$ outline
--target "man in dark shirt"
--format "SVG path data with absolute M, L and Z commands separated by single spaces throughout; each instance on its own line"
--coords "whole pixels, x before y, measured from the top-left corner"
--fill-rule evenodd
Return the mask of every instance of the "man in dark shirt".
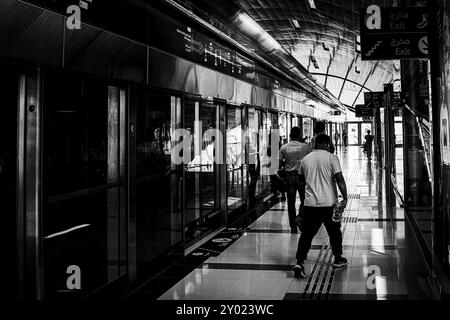
M 367 132 L 367 134 L 365 137 L 365 149 L 367 153 L 367 156 L 368 160 L 371 160 L 372 154 L 372 143 L 374 139 L 374 136 L 369 133 L 371 133 L 369 129 Z
M 301 188 L 299 172 L 299 169 L 301 161 L 311 150 L 308 144 L 300 142 L 301 132 L 300 128 L 296 127 L 292 127 L 290 135 L 291 141 L 283 146 L 281 147 L 279 155 L 280 164 L 280 168 L 284 168 L 286 174 L 288 209 L 289 221 L 292 233 L 297 233 L 298 229 L 295 219 L 296 219 L 296 209 L 295 205 L 297 192 L 301 195 L 303 194 Z M 304 198 L 300 198 L 302 204 Z

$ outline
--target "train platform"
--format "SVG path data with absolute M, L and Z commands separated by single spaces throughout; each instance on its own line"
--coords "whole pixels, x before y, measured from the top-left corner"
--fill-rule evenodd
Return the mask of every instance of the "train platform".
M 273 206 L 247 228 L 238 239 L 220 254 L 209 258 L 159 297 L 159 300 L 302 300 L 306 299 L 351 300 L 359 299 L 364 300 L 432 299 L 433 295 L 428 280 L 428 272 L 416 240 L 406 218 L 404 210 L 398 205 L 394 208 L 386 208 L 384 196 L 383 170 L 377 167 L 374 161 L 368 161 L 360 147 L 354 146 L 346 148 L 339 148 L 338 152 L 348 188 L 349 200 L 343 216 L 342 227 L 344 255 L 348 260 L 348 267 L 336 269 L 332 265 L 333 257 L 325 228 L 322 226 L 312 243 L 305 265 L 307 277 L 303 279 L 295 279 L 292 270 L 300 234 L 291 234 L 288 221 L 287 202 L 279 202 Z M 140 289 L 136 294 L 145 295 L 145 289 Z

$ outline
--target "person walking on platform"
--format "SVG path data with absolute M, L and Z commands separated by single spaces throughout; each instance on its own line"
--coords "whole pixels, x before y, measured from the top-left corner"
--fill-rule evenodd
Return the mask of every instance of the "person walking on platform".
M 280 167 L 285 171 L 286 175 L 288 209 L 288 211 L 290 228 L 292 233 L 298 233 L 298 228 L 296 222 L 296 209 L 295 205 L 297 192 L 299 192 L 301 201 L 303 204 L 305 191 L 301 189 L 299 170 L 301 161 L 311 150 L 307 144 L 300 142 L 301 136 L 301 131 L 299 127 L 292 127 L 290 134 L 291 141 L 281 147 L 279 157 Z
M 348 140 L 348 136 L 346 130 L 343 130 L 342 135 L 342 141 L 345 148 L 347 147 Z
M 270 177 L 271 187 L 271 191 L 277 198 L 278 196 L 278 192 L 282 193 L 281 194 L 281 200 L 282 202 L 286 201 L 286 193 L 283 189 L 282 183 L 276 174 L 272 174 L 268 177 Z M 269 139 L 269 145 L 267 151 L 267 155 L 270 159 L 272 155 L 271 140 L 272 139 Z M 280 150 L 283 144 L 282 142 L 282 138 L 280 136 L 279 143 L 279 150 Z
M 315 147 L 315 138 L 320 134 L 325 134 L 325 123 L 323 122 L 317 122 L 315 125 L 314 132 L 314 136 L 311 140 L 311 148 L 314 149 Z M 335 148 L 333 144 L 331 138 L 330 141 L 330 152 L 333 153 L 335 152 Z
M 337 156 L 329 152 L 331 142 L 331 138 L 324 134 L 319 134 L 315 140 L 315 150 L 303 158 L 301 162 L 299 171 L 301 184 L 306 186 L 301 189 L 303 193 L 300 198 L 304 198 L 303 219 L 303 226 L 301 236 L 298 243 L 298 247 L 296 256 L 297 262 L 293 269 L 295 278 L 306 277 L 304 266 L 304 261 L 311 246 L 312 241 L 323 223 L 329 236 L 334 258 L 333 266 L 338 267 L 346 266 L 347 261 L 342 255 L 342 233 L 340 227 L 340 216 L 337 222 L 333 214 L 333 206 L 337 206 L 338 196 L 336 186 L 338 186 L 343 198 L 338 207 L 343 211 L 347 203 L 347 190 L 345 181 L 342 172 L 339 160 Z
M 372 143 L 374 139 L 374 136 L 370 134 L 371 132 L 372 131 L 368 130 L 366 135 L 365 138 L 364 149 L 366 150 L 367 154 L 368 161 L 369 160 L 371 160 L 372 154 Z
M 337 147 L 339 142 L 340 136 L 339 132 L 335 132 L 334 136 L 335 142 L 335 146 Z

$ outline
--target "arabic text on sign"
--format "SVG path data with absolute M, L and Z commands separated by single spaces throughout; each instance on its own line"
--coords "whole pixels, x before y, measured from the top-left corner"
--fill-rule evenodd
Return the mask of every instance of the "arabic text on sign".
M 409 15 L 408 13 L 404 13 L 400 12 L 396 14 L 395 13 L 391 13 L 390 18 L 390 20 L 394 21 L 405 20 L 409 19 Z

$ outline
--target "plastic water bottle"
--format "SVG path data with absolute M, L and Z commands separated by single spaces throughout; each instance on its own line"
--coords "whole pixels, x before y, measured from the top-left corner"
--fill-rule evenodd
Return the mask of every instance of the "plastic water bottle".
M 342 214 L 344 209 L 344 207 L 340 201 L 336 200 L 336 201 L 333 205 L 333 214 L 332 218 L 333 222 L 340 222 L 342 218 Z

